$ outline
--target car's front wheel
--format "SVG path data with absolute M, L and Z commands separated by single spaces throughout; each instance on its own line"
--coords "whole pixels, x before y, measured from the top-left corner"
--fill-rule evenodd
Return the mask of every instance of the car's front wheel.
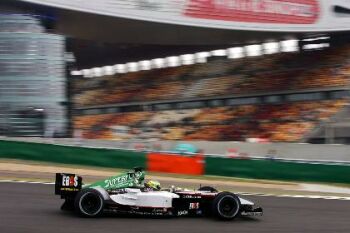
M 219 219 L 226 220 L 231 220 L 238 216 L 240 214 L 240 210 L 241 206 L 240 199 L 234 194 L 230 192 L 220 192 L 214 199 L 212 205 L 212 209 L 214 216 L 218 217 Z
M 88 188 L 80 191 L 77 195 L 74 203 L 75 211 L 80 215 L 84 217 L 95 217 L 99 216 L 103 213 L 104 201 L 103 197 L 102 196 L 98 191 L 93 189 Z

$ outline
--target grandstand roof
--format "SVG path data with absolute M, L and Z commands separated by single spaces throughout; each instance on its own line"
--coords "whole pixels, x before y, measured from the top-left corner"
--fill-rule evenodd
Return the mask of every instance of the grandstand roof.
M 124 18 L 71 10 L 65 8 L 61 8 L 30 3 L 29 1 L 15 0 L 1 0 L 0 5 L 1 12 L 18 12 L 39 15 L 47 19 L 46 26 L 51 32 L 62 34 L 68 37 L 68 50 L 73 52 L 76 57 L 76 69 L 90 68 L 96 66 L 112 65 L 119 63 L 124 63 L 177 55 L 220 49 L 249 44 L 253 44 L 271 41 L 279 41 L 287 39 L 323 36 L 325 33 L 286 32 L 260 31 L 249 31 L 222 29 L 217 29 L 209 27 L 190 26 Z M 328 34 L 338 34 L 342 35 L 346 32 L 336 32 Z M 45 1 L 52 2 L 55 0 Z
M 140 20 L 89 13 L 81 11 L 77 11 L 61 8 L 41 5 L 20 1 L 1 0 L 1 6 L 21 8 L 28 12 L 50 16 L 54 22 L 52 26 L 56 32 L 72 37 L 76 38 L 116 43 L 152 44 L 175 45 L 214 45 L 248 43 L 253 43 L 272 40 L 280 40 L 298 37 L 318 36 L 321 33 L 293 32 L 262 31 L 218 29 L 211 27 L 189 26 L 176 24 L 162 23 L 151 21 Z

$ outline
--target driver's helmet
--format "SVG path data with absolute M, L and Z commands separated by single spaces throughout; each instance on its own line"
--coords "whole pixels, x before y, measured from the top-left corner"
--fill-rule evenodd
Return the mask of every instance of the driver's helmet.
M 147 181 L 145 184 L 145 188 L 151 189 L 154 190 L 159 190 L 157 191 L 161 190 L 161 187 L 159 182 L 157 181 L 149 180 L 151 181 Z

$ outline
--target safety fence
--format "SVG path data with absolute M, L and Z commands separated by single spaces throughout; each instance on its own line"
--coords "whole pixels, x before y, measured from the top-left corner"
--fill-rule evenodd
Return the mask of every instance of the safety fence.
M 346 164 L 327 164 L 286 161 L 267 159 L 229 158 L 207 156 L 200 154 L 183 154 L 166 152 L 139 152 L 128 150 L 86 148 L 35 143 L 8 141 L 0 141 L 0 158 L 20 159 L 69 164 L 74 164 L 105 167 L 110 167 L 128 169 L 138 166 L 145 167 L 148 171 L 157 172 L 162 172 L 193 175 L 208 175 L 258 179 L 313 182 L 346 183 L 350 184 L 350 166 Z

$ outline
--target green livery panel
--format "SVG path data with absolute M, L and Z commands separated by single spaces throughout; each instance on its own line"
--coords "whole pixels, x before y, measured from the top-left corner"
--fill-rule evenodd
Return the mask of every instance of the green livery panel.
M 96 187 L 100 187 L 106 190 L 112 190 L 124 188 L 139 187 L 143 187 L 144 177 L 145 179 L 145 172 L 141 169 L 137 168 L 127 173 L 124 173 L 104 179 L 83 187 L 84 188 Z

